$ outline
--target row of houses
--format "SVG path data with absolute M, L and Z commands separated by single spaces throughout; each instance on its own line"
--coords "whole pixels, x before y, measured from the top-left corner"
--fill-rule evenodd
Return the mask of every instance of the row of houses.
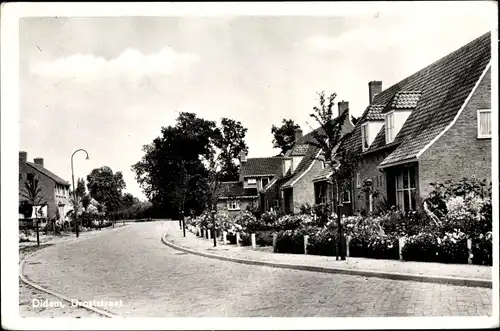
M 491 181 L 491 34 L 487 33 L 384 90 L 381 80 L 368 82 L 369 103 L 355 126 L 347 115 L 342 131 L 354 131 L 346 146 L 352 151 L 360 154 L 362 159 L 359 170 L 351 181 L 351 188 L 341 193 L 344 214 L 349 215 L 361 211 L 375 212 L 382 203 L 404 210 L 414 210 L 421 199 L 429 194 L 431 182 L 460 179 L 473 176 Z M 296 130 L 294 147 L 283 156 L 249 158 L 243 152 L 240 156 L 240 181 L 222 183 L 222 194 L 218 202 L 218 210 L 227 213 L 235 213 L 251 205 L 257 206 L 261 211 L 275 210 L 284 213 L 297 213 L 304 204 L 313 205 L 333 200 L 334 189 L 329 181 L 329 170 L 318 157 L 322 151 L 306 142 L 314 140 L 312 131 L 304 136 L 301 130 Z M 348 101 L 338 102 L 338 113 L 349 112 Z M 368 181 L 372 187 L 370 191 L 362 189 Z

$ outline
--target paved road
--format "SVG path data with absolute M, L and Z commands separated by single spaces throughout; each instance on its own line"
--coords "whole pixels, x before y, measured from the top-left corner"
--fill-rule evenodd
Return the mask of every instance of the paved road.
M 24 271 L 30 278 L 43 286 L 73 298 L 84 300 L 123 300 L 123 307 L 107 309 L 113 313 L 127 317 L 196 317 L 200 316 L 235 317 L 271 316 L 276 317 L 308 317 L 312 316 L 331 317 L 358 316 L 445 316 L 456 315 L 491 316 L 491 289 L 391 280 L 283 269 L 260 266 L 252 266 L 204 258 L 176 251 L 162 244 L 160 238 L 167 226 L 163 221 L 130 225 L 119 230 L 83 241 L 48 248 L 30 260 Z

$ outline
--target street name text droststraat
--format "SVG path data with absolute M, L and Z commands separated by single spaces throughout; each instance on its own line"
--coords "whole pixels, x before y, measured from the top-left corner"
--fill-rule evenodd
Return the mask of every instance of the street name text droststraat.
M 108 308 L 112 308 L 123 307 L 123 300 L 116 300 L 112 301 L 106 300 L 85 300 L 71 299 L 71 304 L 68 306 L 75 307 L 85 307 Z M 46 307 L 44 308 L 53 307 L 63 308 L 67 306 L 63 301 L 55 300 L 40 299 L 34 298 L 32 301 L 32 306 L 35 307 Z

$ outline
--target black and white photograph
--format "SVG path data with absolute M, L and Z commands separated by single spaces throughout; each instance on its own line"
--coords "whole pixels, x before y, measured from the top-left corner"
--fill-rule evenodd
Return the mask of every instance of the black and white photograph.
M 2 3 L 1 165 L 2 171 L 2 327 L 9 329 L 354 329 L 499 327 L 498 53 L 498 4 L 492 1 L 448 2 L 374 2 L 92 3 Z

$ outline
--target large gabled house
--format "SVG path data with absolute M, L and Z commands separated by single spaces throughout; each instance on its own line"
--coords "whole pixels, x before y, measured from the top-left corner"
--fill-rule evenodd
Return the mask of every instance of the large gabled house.
M 277 205 L 278 196 L 274 189 L 277 177 L 281 173 L 282 161 L 282 157 L 271 157 L 247 158 L 246 154 L 243 150 L 240 154 L 240 172 L 238 181 L 222 182 L 220 186 L 220 190 L 217 207 L 219 211 L 229 214 L 236 213 L 249 207 L 256 210 L 264 211 L 272 208 L 276 209 Z
M 311 206 L 320 203 L 334 193 L 331 189 L 325 190 L 320 197 L 317 191 L 317 186 L 313 185 L 313 180 L 325 175 L 327 170 L 324 161 L 321 160 L 321 149 L 316 146 L 308 144 L 308 142 L 314 142 L 314 131 L 320 131 L 321 127 L 303 136 L 301 130 L 296 131 L 295 143 L 291 149 L 285 153 L 283 160 L 283 174 L 277 184 L 280 192 L 281 208 L 284 213 L 296 213 L 300 211 L 301 206 L 307 205 Z M 350 115 L 348 113 L 342 127 L 344 134 L 352 130 L 354 127 L 350 119 Z M 342 101 L 338 103 L 338 113 L 349 112 L 348 106 L 348 102 Z
M 369 83 L 369 104 L 357 123 L 348 145 L 351 150 L 362 154 L 362 162 L 353 182 L 353 211 L 376 211 L 380 203 L 397 206 L 400 210 L 412 210 L 416 208 L 423 197 L 427 196 L 431 188 L 429 184 L 436 181 L 455 180 L 473 176 L 491 180 L 491 34 L 487 33 L 383 91 L 381 81 L 373 81 Z
M 38 181 L 38 186 L 40 189 L 40 194 L 39 196 L 42 203 L 46 205 L 46 216 L 49 219 L 63 220 L 70 207 L 70 199 L 69 194 L 70 185 L 67 181 L 56 175 L 44 167 L 44 162 L 43 158 L 35 158 L 33 163 L 27 160 L 27 152 L 21 151 L 19 154 L 19 197 L 20 201 L 24 200 L 23 191 L 25 188 L 25 183 L 30 180 L 30 176 L 35 176 Z

